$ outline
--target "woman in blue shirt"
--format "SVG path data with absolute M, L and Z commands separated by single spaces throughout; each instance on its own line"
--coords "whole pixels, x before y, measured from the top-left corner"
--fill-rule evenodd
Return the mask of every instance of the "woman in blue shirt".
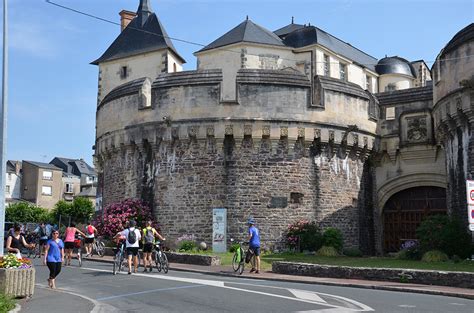
M 45 255 L 43 263 L 47 265 L 50 271 L 48 282 L 50 288 L 56 288 L 55 281 L 56 277 L 57 277 L 61 270 L 61 265 L 64 260 L 64 245 L 63 241 L 59 237 L 59 233 L 56 229 L 52 233 L 52 239 L 48 240 L 46 246 Z

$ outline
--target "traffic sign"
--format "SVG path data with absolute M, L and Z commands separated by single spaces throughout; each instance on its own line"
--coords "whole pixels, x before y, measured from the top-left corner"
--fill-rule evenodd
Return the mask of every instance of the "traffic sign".
M 469 224 L 469 230 L 473 232 L 474 232 L 474 224 Z
M 467 207 L 468 221 L 470 225 L 470 230 L 474 232 L 474 184 L 474 180 L 466 180 L 467 202 Z

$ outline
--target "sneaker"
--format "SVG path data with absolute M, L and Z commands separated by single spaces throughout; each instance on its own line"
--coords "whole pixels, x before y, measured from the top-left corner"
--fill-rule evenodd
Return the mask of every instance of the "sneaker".
M 259 270 L 257 270 L 256 269 L 255 274 L 260 274 Z
M 253 267 L 250 271 L 250 273 L 252 273 L 256 271 L 255 267 L 254 269 Z
M 145 274 L 147 271 L 146 267 L 143 271 Z
M 129 270 L 128 275 L 131 275 L 133 273 L 130 271 Z
M 149 270 L 149 272 L 152 272 L 152 267 L 150 267 Z

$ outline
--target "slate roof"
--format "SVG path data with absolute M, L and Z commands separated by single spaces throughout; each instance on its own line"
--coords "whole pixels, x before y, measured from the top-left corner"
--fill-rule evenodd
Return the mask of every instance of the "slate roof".
M 83 160 L 79 159 L 73 159 L 58 157 L 56 157 L 49 163 L 56 166 L 62 169 L 65 173 L 72 174 L 77 176 L 86 175 L 90 175 L 95 176 L 96 174 L 95 169 L 90 166 Z
M 292 32 L 300 29 L 305 27 L 305 25 L 291 23 L 279 29 L 274 31 L 274 33 L 278 36 L 282 38 Z
M 403 58 L 396 56 L 386 57 L 381 59 L 377 64 L 375 68 L 377 73 L 380 75 L 387 74 L 402 74 L 410 76 L 416 77 L 416 72 L 411 63 L 407 60 Z
M 299 27 L 302 25 L 294 24 L 290 24 L 276 31 L 284 36 L 284 44 L 291 47 L 298 48 L 314 44 L 318 44 L 327 48 L 332 51 L 345 57 L 360 65 L 373 71 L 375 71 L 375 64 L 377 63 L 377 59 L 330 34 L 314 26 L 307 26 Z M 285 32 L 291 30 L 293 27 L 295 30 L 285 36 L 284 35 Z
M 29 161 L 23 160 L 22 163 L 27 163 L 31 164 L 40 168 L 46 169 L 57 170 L 61 171 L 62 169 L 52 164 L 40 162 L 33 161 Z
M 149 7 L 145 7 L 147 11 L 142 11 L 142 5 L 141 3 L 137 15 L 121 33 L 104 53 L 101 57 L 91 63 L 97 65 L 102 62 L 109 61 L 122 58 L 167 48 L 169 49 L 184 63 L 186 62 L 178 53 L 168 35 L 165 29 L 158 18 L 156 14 L 151 12 Z
M 88 188 L 84 188 L 80 193 L 75 196 L 77 197 L 96 197 L 97 193 L 97 188 L 95 187 L 90 187 Z
M 280 38 L 272 32 L 262 27 L 247 19 L 231 30 L 208 45 L 202 49 L 197 52 L 200 52 L 241 42 L 245 42 L 261 44 L 268 45 L 280 46 L 284 47 L 285 46 Z
M 8 160 L 6 166 L 7 164 L 6 171 L 12 173 L 16 172 L 16 164 L 19 164 L 20 171 L 22 167 L 22 163 L 21 161 L 13 160 Z
M 439 57 L 441 57 L 445 54 L 455 49 L 466 42 L 474 40 L 474 23 L 472 23 L 467 26 L 454 35 L 454 36 L 447 44 L 443 49 L 441 52 Z

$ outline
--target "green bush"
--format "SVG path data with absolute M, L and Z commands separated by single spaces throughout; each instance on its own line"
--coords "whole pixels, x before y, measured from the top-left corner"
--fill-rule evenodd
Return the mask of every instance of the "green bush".
M 339 254 L 337 250 L 334 247 L 330 246 L 322 246 L 316 253 L 317 256 L 325 256 L 330 257 L 339 256 Z
M 180 242 L 179 241 L 178 250 L 181 251 L 192 251 L 197 249 L 197 245 L 195 241 L 188 240 L 184 240 Z
M 38 223 L 43 221 L 46 222 L 52 222 L 53 219 L 52 216 L 47 209 L 39 207 L 27 202 L 17 202 L 9 205 L 6 209 L 5 216 L 5 220 L 8 222 L 26 223 L 24 222 Z
M 343 254 L 346 256 L 351 257 L 362 257 L 363 255 L 361 251 L 357 248 L 347 248 L 343 250 Z
M 305 220 L 300 220 L 288 226 L 287 241 L 290 248 L 297 249 L 301 252 L 306 250 L 309 251 L 315 251 L 319 249 L 323 244 L 323 240 L 322 236 L 318 227 L 314 221 L 310 222 Z
M 85 223 L 92 218 L 95 211 L 93 204 L 89 199 L 82 197 L 77 197 L 71 202 L 67 202 L 63 200 L 58 201 L 55 206 L 52 213 L 57 221 L 61 217 L 71 217 L 71 221 L 78 223 Z
M 423 254 L 422 261 L 427 262 L 444 262 L 449 260 L 448 255 L 445 253 L 441 251 L 437 250 L 432 250 Z
M 6 313 L 15 308 L 15 302 L 9 297 L 3 294 L 0 294 L 0 313 Z
M 343 243 L 343 237 L 341 231 L 335 228 L 328 228 L 324 231 L 323 236 L 323 245 L 326 246 L 334 247 L 337 251 L 342 251 Z
M 471 237 L 466 230 L 462 223 L 457 219 L 442 215 L 436 215 L 428 218 L 421 223 L 416 232 L 419 239 L 420 245 L 422 251 L 439 250 L 447 254 L 448 256 L 457 255 L 462 258 L 466 258 L 470 256 Z

